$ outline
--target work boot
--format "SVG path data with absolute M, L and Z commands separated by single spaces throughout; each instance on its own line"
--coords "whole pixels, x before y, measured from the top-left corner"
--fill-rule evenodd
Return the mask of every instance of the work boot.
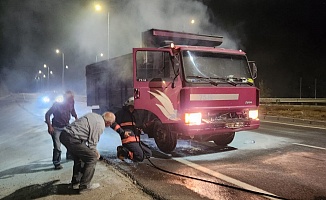
M 128 158 L 129 151 L 122 146 L 118 146 L 117 149 L 117 157 L 121 160 L 123 161 L 124 159 Z
M 98 183 L 94 183 L 89 185 L 88 186 L 82 185 L 79 186 L 79 193 L 82 194 L 89 191 L 96 189 L 100 187 L 100 184 Z
M 56 170 L 60 170 L 63 169 L 62 165 L 60 164 L 56 165 L 55 165 L 54 169 Z
M 78 190 L 79 188 L 79 183 L 70 183 L 68 187 L 69 189 Z

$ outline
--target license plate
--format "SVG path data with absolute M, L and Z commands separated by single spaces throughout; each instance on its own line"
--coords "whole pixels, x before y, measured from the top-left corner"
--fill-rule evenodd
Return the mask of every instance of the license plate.
M 226 123 L 226 128 L 239 128 L 244 127 L 244 122 L 234 122 L 230 123 Z

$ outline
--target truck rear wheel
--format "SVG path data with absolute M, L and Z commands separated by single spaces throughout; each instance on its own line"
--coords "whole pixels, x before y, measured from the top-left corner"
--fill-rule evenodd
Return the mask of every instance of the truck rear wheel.
M 216 145 L 221 146 L 226 146 L 232 142 L 235 136 L 235 132 L 231 133 L 229 133 L 221 135 L 219 135 L 215 136 L 213 140 Z
M 160 150 L 165 153 L 170 153 L 175 149 L 177 142 L 177 134 L 176 134 L 172 132 L 171 131 L 169 126 L 164 124 L 160 124 L 156 129 L 154 138 L 157 145 Z

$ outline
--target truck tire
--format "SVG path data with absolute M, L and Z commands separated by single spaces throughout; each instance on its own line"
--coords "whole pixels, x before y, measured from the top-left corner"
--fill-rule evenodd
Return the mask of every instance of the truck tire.
M 231 132 L 233 133 L 222 134 L 224 135 L 219 135 L 215 136 L 213 140 L 216 145 L 221 146 L 226 146 L 232 142 L 235 136 L 235 132 Z
M 175 149 L 177 142 L 177 134 L 172 132 L 171 131 L 169 126 L 161 123 L 160 124 L 156 129 L 154 138 L 155 142 L 160 150 L 165 153 L 170 153 Z

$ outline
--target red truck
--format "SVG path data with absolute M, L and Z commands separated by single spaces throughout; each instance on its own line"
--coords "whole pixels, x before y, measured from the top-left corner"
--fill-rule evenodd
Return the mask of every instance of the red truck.
M 249 62 L 244 51 L 227 49 L 217 47 L 222 43 L 222 37 L 154 29 L 143 32 L 143 48 L 133 48 L 132 53 L 86 66 L 87 92 L 87 106 L 96 106 L 99 113 L 109 110 L 113 112 L 121 108 L 123 103 L 130 97 L 134 97 L 135 108 L 140 114 L 143 122 L 155 120 L 157 125 L 145 134 L 153 138 L 161 151 L 168 153 L 174 150 L 179 138 L 205 141 L 213 141 L 218 145 L 227 145 L 233 141 L 236 132 L 245 130 L 258 129 L 260 122 L 258 117 L 259 91 L 255 86 L 254 81 L 257 75 L 257 68 L 254 62 Z

